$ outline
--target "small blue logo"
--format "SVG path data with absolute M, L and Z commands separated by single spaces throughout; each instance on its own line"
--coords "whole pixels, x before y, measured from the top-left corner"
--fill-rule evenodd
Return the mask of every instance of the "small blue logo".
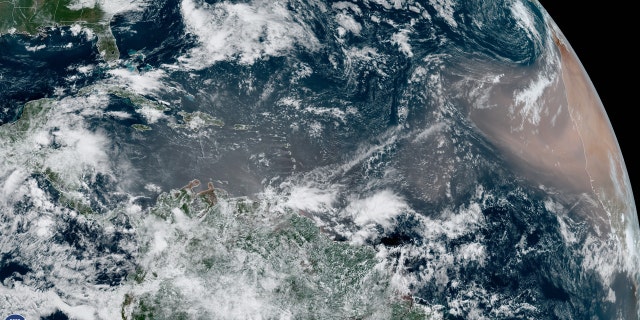
M 26 319 L 22 316 L 18 314 L 12 314 L 12 315 L 7 316 L 5 320 L 24 320 Z

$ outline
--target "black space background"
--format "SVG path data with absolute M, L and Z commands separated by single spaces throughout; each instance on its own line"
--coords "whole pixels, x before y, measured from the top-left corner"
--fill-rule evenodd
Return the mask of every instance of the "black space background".
M 581 2 L 561 0 L 539 0 L 559 27 L 578 56 L 593 83 L 606 110 L 624 157 L 637 204 L 640 197 L 640 158 L 636 153 L 636 147 L 640 142 L 640 136 L 637 132 L 640 127 L 640 115 L 636 117 L 640 91 L 637 86 L 639 56 L 632 47 L 637 45 L 639 32 L 637 11 L 633 9 L 627 4 L 620 2 Z

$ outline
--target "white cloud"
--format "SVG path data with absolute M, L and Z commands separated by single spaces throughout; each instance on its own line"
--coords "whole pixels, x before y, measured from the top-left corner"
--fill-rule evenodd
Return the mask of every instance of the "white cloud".
M 350 15 L 343 13 L 338 13 L 335 18 L 338 24 L 347 31 L 350 32 L 355 35 L 360 35 L 361 29 L 362 31 L 362 26 Z M 342 37 L 345 34 L 341 34 Z
M 79 2 L 81 1 L 89 4 L 94 1 L 100 5 L 100 9 L 104 11 L 109 17 L 117 13 L 127 11 L 142 10 L 146 5 L 146 1 L 136 0 L 75 0 Z
M 413 55 L 412 48 L 409 42 L 409 30 L 405 29 L 402 30 L 392 35 L 392 43 L 396 44 L 399 48 L 399 50 L 403 53 L 408 57 L 413 57 Z
M 429 0 L 430 4 L 438 11 L 438 15 L 442 17 L 451 27 L 457 28 L 457 23 L 454 17 L 454 11 L 455 3 L 450 0 Z
M 403 198 L 388 190 L 385 190 L 378 192 L 369 197 L 352 201 L 345 210 L 353 217 L 355 223 L 360 226 L 364 226 L 371 223 L 379 224 L 386 228 L 390 227 L 393 219 L 408 209 L 408 205 Z
M 309 211 L 321 211 L 331 207 L 336 200 L 337 194 L 337 190 L 324 190 L 312 187 L 297 187 L 292 190 L 286 204 L 287 206 L 298 210 Z
M 297 44 L 313 50 L 319 46 L 318 41 L 308 26 L 304 25 L 287 10 L 285 5 L 279 2 L 257 0 L 248 4 L 223 2 L 214 5 L 198 4 L 193 0 L 183 0 L 181 4 L 181 11 L 188 31 L 196 35 L 201 43 L 201 46 L 191 50 L 187 56 L 180 59 L 188 68 L 201 69 L 223 60 L 237 60 L 244 64 L 251 64 L 259 59 L 270 56 L 281 56 L 293 49 Z
M 80 10 L 84 8 L 94 8 L 96 5 L 96 0 L 74 0 L 66 7 L 72 10 Z
M 22 168 L 15 168 L 8 175 L 0 177 L 0 181 L 4 180 L 4 183 L 2 185 L 2 197 L 3 203 L 11 199 L 18 198 L 20 197 L 20 195 L 16 195 L 16 191 L 19 190 L 19 186 L 24 183 L 29 174 Z
M 126 86 L 126 88 L 139 94 L 144 95 L 161 90 L 162 88 L 166 86 L 162 81 L 166 75 L 165 72 L 159 69 L 148 71 L 143 73 L 133 72 L 126 69 L 115 69 L 107 71 L 117 80 L 119 80 L 119 84 Z

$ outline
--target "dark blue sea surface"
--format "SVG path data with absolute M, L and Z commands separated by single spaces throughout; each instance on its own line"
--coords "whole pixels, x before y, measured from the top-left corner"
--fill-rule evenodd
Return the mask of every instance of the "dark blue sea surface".
M 78 75 L 77 67 L 98 63 L 100 58 L 96 48 L 95 40 L 88 40 L 84 32 L 74 37 L 68 27 L 61 27 L 52 29 L 45 29 L 37 35 L 33 36 L 18 34 L 4 34 L 0 38 L 0 125 L 9 122 L 13 122 L 19 117 L 23 104 L 29 101 L 52 96 L 56 88 L 62 88 L 66 90 L 73 87 L 82 87 L 91 83 L 98 75 L 91 76 L 83 75 L 77 78 L 69 79 L 72 75 Z

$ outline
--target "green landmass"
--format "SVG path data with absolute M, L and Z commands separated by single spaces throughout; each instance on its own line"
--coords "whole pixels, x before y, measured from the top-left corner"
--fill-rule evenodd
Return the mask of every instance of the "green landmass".
M 237 131 L 246 131 L 250 129 L 251 127 L 250 125 L 242 124 L 234 124 L 233 129 Z
M 58 200 L 61 205 L 82 215 L 91 215 L 95 214 L 89 203 L 76 195 L 77 185 L 71 184 L 64 180 L 61 173 L 45 166 L 45 160 L 49 154 L 50 148 L 40 148 L 31 152 L 15 146 L 23 144 L 37 131 L 45 127 L 52 104 L 57 100 L 46 98 L 27 102 L 24 106 L 20 118 L 14 122 L 0 126 L 0 149 L 7 150 L 7 154 L 12 161 L 22 163 L 27 166 L 35 173 L 43 176 L 59 194 Z
M 226 124 L 220 119 L 212 116 L 206 113 L 198 111 L 191 113 L 181 111 L 178 113 L 182 118 L 181 123 L 175 124 L 171 126 L 178 128 L 185 128 L 196 131 L 202 128 L 209 127 L 222 127 Z
M 107 15 L 97 3 L 93 8 L 82 8 L 78 10 L 69 9 L 72 0 L 0 0 L 0 34 L 11 33 L 21 33 L 34 35 L 41 31 L 43 27 L 54 26 L 67 26 L 75 24 L 80 24 L 92 30 L 98 38 L 97 46 L 104 59 L 108 61 L 118 59 L 119 53 L 116 43 L 110 28 L 109 23 L 111 16 Z
M 131 127 L 136 130 L 141 132 L 153 130 L 148 126 L 143 124 L 135 124 L 131 125 Z
M 51 105 L 56 100 L 47 98 L 33 100 L 25 103 L 19 119 L 11 124 L 0 126 L 0 138 L 12 144 L 17 143 L 21 143 L 29 132 L 29 131 L 42 125 L 46 122 L 46 117 Z
M 166 106 L 158 102 L 148 99 L 143 96 L 127 90 L 117 87 L 112 88 L 108 88 L 108 92 L 113 95 L 124 99 L 128 99 L 136 108 L 149 108 L 161 111 L 168 111 L 171 109 Z M 82 90 L 78 93 L 83 94 L 89 94 L 93 88 L 87 88 L 90 90 Z
M 200 184 L 192 182 L 183 188 L 160 195 L 156 206 L 150 210 L 143 225 L 156 225 L 161 229 L 167 244 L 162 252 L 153 251 L 155 240 L 140 245 L 141 265 L 130 277 L 131 291 L 124 295 L 121 306 L 122 320 L 167 319 L 216 319 L 222 315 L 206 307 L 208 299 L 222 299 L 221 305 L 243 304 L 244 289 L 250 291 L 249 300 L 255 297 L 270 307 L 260 311 L 266 319 L 278 318 L 279 311 L 288 310 L 292 319 L 428 319 L 432 316 L 409 296 L 396 291 L 391 282 L 392 273 L 383 269 L 373 247 L 352 245 L 348 243 L 333 241 L 309 219 L 290 210 L 272 211 L 274 204 L 264 200 L 231 197 L 223 190 L 208 186 L 216 195 L 217 202 L 209 201 L 204 192 L 193 191 Z M 181 279 L 201 279 L 194 287 L 183 287 Z M 140 239 L 155 239 L 156 229 L 149 229 L 151 234 L 141 235 Z

